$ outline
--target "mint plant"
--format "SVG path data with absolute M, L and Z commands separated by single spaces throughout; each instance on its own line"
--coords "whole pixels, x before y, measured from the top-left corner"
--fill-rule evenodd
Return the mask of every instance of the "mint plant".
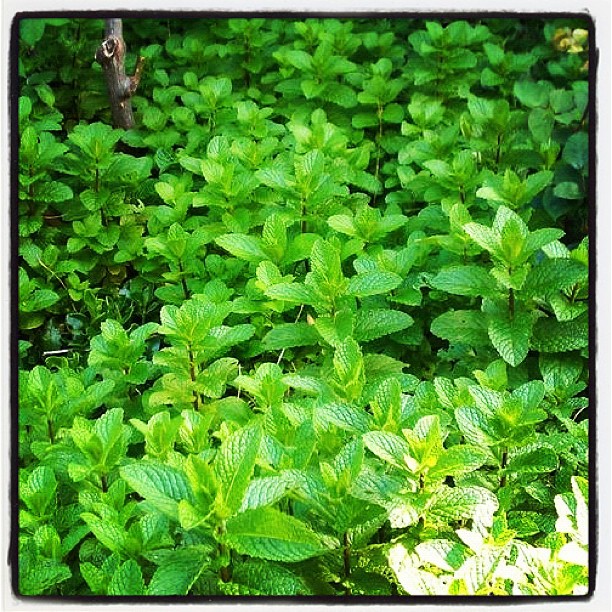
M 101 66 L 91 61 L 105 26 L 102 19 L 39 18 L 23 14 L 19 26 L 16 180 L 18 369 L 16 592 L 23 596 L 333 597 L 441 595 L 506 596 L 582 596 L 592 591 L 588 513 L 590 492 L 589 313 L 590 214 L 589 47 L 592 27 L 587 17 L 371 18 L 278 18 L 269 16 L 155 21 L 145 18 L 123 20 L 127 71 L 147 59 L 133 103 L 134 127 L 113 129 Z

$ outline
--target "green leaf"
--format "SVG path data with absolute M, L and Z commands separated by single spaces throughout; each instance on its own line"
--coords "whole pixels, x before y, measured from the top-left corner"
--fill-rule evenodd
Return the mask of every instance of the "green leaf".
M 527 356 L 534 320 L 532 313 L 518 311 L 512 316 L 499 310 L 489 315 L 488 328 L 489 338 L 501 357 L 510 365 L 514 367 L 520 364 Z
M 533 330 L 532 345 L 535 350 L 541 351 L 547 353 L 564 352 L 588 347 L 589 339 L 588 333 L 589 329 L 588 315 L 586 313 L 572 320 L 561 322 L 549 317 L 539 319 L 536 323 Z
M 317 534 L 304 523 L 297 519 L 271 507 L 262 507 L 238 514 L 227 521 L 227 531 L 224 537 L 225 544 L 239 553 L 259 558 L 273 561 L 294 562 L 302 561 L 325 553 L 339 544 L 335 539 Z
M 28 298 L 26 302 L 20 305 L 20 311 L 26 313 L 46 310 L 59 301 L 60 297 L 57 293 L 51 290 L 43 289 L 36 289 Z
M 501 247 L 501 236 L 491 228 L 485 226 L 481 224 L 473 222 L 470 222 L 463 225 L 463 230 L 480 246 L 494 255 L 499 255 Z
M 122 564 L 114 573 L 107 590 L 107 595 L 129 595 L 136 596 L 144 594 L 144 582 L 141 570 L 138 564 L 133 559 L 129 559 Z
M 550 84 L 542 81 L 537 83 L 531 81 L 524 80 L 518 81 L 514 84 L 514 93 L 521 103 L 531 108 L 547 106 L 550 90 L 551 89 Z
M 42 39 L 46 25 L 46 20 L 39 18 L 22 19 L 19 24 L 20 28 L 19 33 L 21 40 L 28 46 L 32 47 Z
M 348 295 L 353 295 L 359 298 L 387 293 L 392 290 L 398 287 L 403 281 L 402 277 L 392 272 L 386 272 L 372 271 L 358 274 L 350 278 L 347 290 Z
M 441 270 L 431 281 L 432 286 L 440 290 L 457 295 L 461 295 L 473 297 L 493 297 L 498 295 L 499 291 L 496 280 L 489 273 L 486 269 L 472 265 L 473 266 L 454 266 Z
M 284 566 L 267 561 L 249 560 L 235 567 L 232 577 L 232 582 L 252 588 L 257 589 L 258 594 L 274 596 L 313 595 L 314 593 L 306 584 L 307 580 L 303 579 L 298 572 L 294 573 Z
M 471 473 L 479 468 L 490 460 L 490 455 L 478 447 L 469 445 L 456 445 L 445 451 L 438 459 L 435 465 L 427 473 L 429 478 L 443 478 L 447 476 L 458 476 Z
M 549 109 L 539 108 L 535 108 L 528 114 L 528 127 L 535 141 L 539 143 L 547 143 L 551 137 L 555 121 L 554 120 L 554 114 Z
M 282 473 L 278 475 L 255 478 L 249 482 L 240 509 L 240 513 L 245 511 L 272 505 L 281 499 L 285 494 L 294 485 L 294 479 L 288 473 Z
M 340 233 L 345 234 L 349 236 L 355 236 L 357 232 L 356 228 L 354 224 L 353 217 L 348 215 L 340 214 L 338 215 L 333 215 L 328 218 L 327 222 L 331 228 Z
M 509 474 L 533 474 L 551 472 L 558 468 L 558 460 L 557 456 L 553 450 L 546 446 L 540 446 L 536 448 L 523 450 L 522 449 L 511 457 L 504 471 Z
M 34 198 L 36 201 L 48 203 L 59 203 L 73 198 L 74 196 L 72 189 L 67 185 L 58 181 L 46 181 L 45 183 L 37 185 Z
M 139 462 L 126 465 L 120 468 L 121 477 L 141 496 L 151 503 L 155 508 L 164 514 L 176 520 L 178 516 L 178 502 L 183 499 L 193 502 L 193 495 L 185 474 L 177 469 L 168 465 L 140 460 Z
M 110 521 L 101 518 L 93 513 L 84 512 L 80 515 L 82 520 L 86 523 L 99 542 L 113 552 L 124 554 L 127 539 L 127 535 L 126 531 L 116 524 Z
M 19 587 L 19 591 L 21 595 L 41 595 L 72 577 L 72 572 L 68 566 L 46 558 L 40 557 L 33 559 L 26 565 L 22 556 L 20 560 Z
M 256 263 L 269 258 L 261 246 L 261 242 L 258 238 L 244 234 L 236 234 L 225 234 L 216 238 L 215 242 L 220 246 L 236 257 L 251 262 Z
M 355 318 L 354 334 L 355 339 L 361 342 L 366 342 L 372 340 L 400 331 L 409 327 L 414 323 L 413 317 L 401 311 L 384 309 L 361 309 L 357 311 Z
M 452 343 L 457 344 L 461 343 L 473 346 L 484 346 L 489 344 L 489 339 L 487 333 L 488 328 L 486 319 L 480 312 L 468 310 L 458 310 L 443 313 L 434 319 L 431 324 L 431 333 Z
M 260 426 L 249 426 L 236 431 L 223 442 L 215 460 L 215 468 L 222 490 L 222 499 L 225 511 L 230 515 L 237 511 L 241 505 L 249 482 L 252 476 L 262 437 L 262 432 Z
M 20 495 L 30 510 L 35 514 L 40 517 L 44 516 L 50 504 L 55 497 L 57 487 L 57 483 L 54 472 L 50 467 L 43 465 L 38 465 L 29 476 L 26 484 L 20 486 Z
M 553 192 L 556 197 L 573 200 L 578 200 L 582 199 L 585 195 L 583 191 L 580 186 L 576 183 L 572 181 L 565 181 L 557 184 L 554 188 Z
M 468 442 L 477 446 L 494 446 L 501 436 L 490 420 L 482 411 L 470 406 L 460 406 L 455 411 L 455 417 L 458 426 Z
M 585 283 L 588 279 L 588 270 L 586 266 L 580 262 L 569 258 L 550 258 L 541 262 L 530 270 L 522 289 L 526 295 L 543 296 L 549 296 L 554 293 L 559 291 L 568 289 L 578 283 Z
M 346 403 L 338 402 L 332 402 L 323 405 L 315 409 L 314 420 L 315 425 L 324 430 L 328 428 L 330 424 L 334 425 L 344 430 L 356 433 L 363 433 L 367 431 L 369 427 L 369 422 L 367 414 L 361 409 Z
M 405 439 L 397 435 L 390 432 L 376 431 L 368 431 L 363 436 L 364 443 L 368 449 L 378 457 L 404 471 L 408 470 L 406 462 L 406 458 L 411 458 L 410 448 Z
M 523 258 L 529 256 L 538 250 L 548 245 L 563 236 L 564 234 L 563 230 L 552 228 L 542 228 L 529 233 L 525 240 L 523 251 Z
M 314 326 L 304 323 L 285 323 L 276 325 L 273 329 L 269 331 L 263 339 L 263 344 L 266 350 L 274 351 L 292 347 L 316 345 L 320 338 L 319 334 Z
M 284 301 L 295 304 L 301 304 L 314 305 L 318 303 L 318 299 L 314 291 L 308 286 L 298 283 L 278 283 L 264 289 L 266 294 L 270 298 Z
M 211 556 L 211 548 L 203 545 L 194 545 L 172 550 L 168 550 L 157 556 L 156 560 L 159 565 L 152 577 L 146 591 L 146 595 L 187 595 L 202 572 L 210 564 Z
M 357 399 L 361 393 L 364 383 L 363 357 L 360 347 L 352 337 L 348 337 L 342 342 L 337 345 L 333 358 L 335 376 L 334 381 L 339 392 L 345 397 L 352 400 Z
M 588 140 L 588 132 L 582 131 L 571 135 L 568 139 L 563 150 L 562 159 L 579 171 L 587 165 L 589 157 Z
M 444 519 L 477 519 L 486 526 L 491 524 L 493 516 L 499 505 L 496 496 L 488 490 L 482 487 L 450 487 L 444 486 L 436 493 L 434 502 L 428 510 L 433 514 L 437 515 Z

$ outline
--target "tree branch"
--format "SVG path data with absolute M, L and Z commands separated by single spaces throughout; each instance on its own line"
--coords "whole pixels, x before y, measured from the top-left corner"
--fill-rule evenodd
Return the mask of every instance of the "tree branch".
M 121 19 L 106 19 L 105 24 L 105 38 L 97 49 L 95 57 L 97 62 L 101 64 L 105 75 L 110 101 L 114 126 L 125 129 L 129 129 L 134 126 L 134 121 L 130 98 L 136 91 L 141 77 L 144 64 L 144 57 L 139 57 L 136 64 L 134 76 L 128 77 L 125 72 L 125 55 L 126 49 L 123 36 Z

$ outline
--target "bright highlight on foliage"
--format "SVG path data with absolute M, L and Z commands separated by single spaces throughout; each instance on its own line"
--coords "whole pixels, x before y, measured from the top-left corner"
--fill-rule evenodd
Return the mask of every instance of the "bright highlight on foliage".
M 139 86 L 130 99 L 135 125 L 127 130 L 114 128 L 102 67 L 92 60 L 105 31 L 103 19 L 25 18 L 19 22 L 18 283 L 19 334 L 18 461 L 19 474 L 18 593 L 29 596 L 131 595 L 240 596 L 583 595 L 589 591 L 588 284 L 589 242 L 588 19 L 424 19 L 417 16 L 372 19 L 272 18 L 123 19 L 127 71 L 138 65 Z

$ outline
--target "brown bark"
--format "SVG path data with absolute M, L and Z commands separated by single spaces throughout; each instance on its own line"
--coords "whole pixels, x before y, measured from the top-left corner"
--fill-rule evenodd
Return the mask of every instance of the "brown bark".
M 144 61 L 144 57 L 139 57 L 136 64 L 134 76 L 128 77 L 125 72 L 125 55 L 126 49 L 122 31 L 122 19 L 105 19 L 105 38 L 96 51 L 96 59 L 101 65 L 105 74 L 110 100 L 114 127 L 129 129 L 134 126 L 134 121 L 130 98 L 135 93 L 141 77 Z

